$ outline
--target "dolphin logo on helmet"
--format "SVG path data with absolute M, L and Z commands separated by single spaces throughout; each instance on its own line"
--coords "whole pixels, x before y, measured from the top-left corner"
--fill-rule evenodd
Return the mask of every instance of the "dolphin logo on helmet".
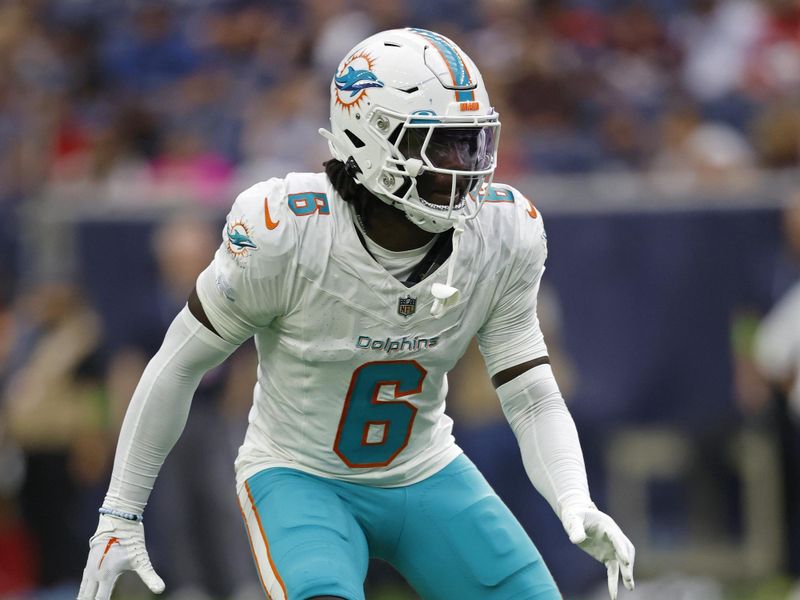
M 352 110 L 357 110 L 366 99 L 367 92 L 371 88 L 383 88 L 385 85 L 374 72 L 375 60 L 370 53 L 361 50 L 353 52 L 348 58 L 344 60 L 339 70 L 332 80 L 332 91 L 335 103 L 338 107 L 349 115 Z
M 352 66 L 348 66 L 347 72 L 340 76 L 335 77 L 335 86 L 341 91 L 350 91 L 350 97 L 356 96 L 362 89 L 373 87 L 383 87 L 384 83 L 378 80 L 377 76 L 369 70 L 363 69 L 356 70 Z

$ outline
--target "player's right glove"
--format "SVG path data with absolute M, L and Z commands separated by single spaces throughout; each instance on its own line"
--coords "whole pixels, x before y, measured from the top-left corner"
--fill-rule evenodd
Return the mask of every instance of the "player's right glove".
M 117 579 L 124 571 L 135 571 L 153 593 L 161 593 L 165 587 L 163 580 L 157 575 L 152 566 L 145 545 L 144 532 L 142 523 L 101 514 L 98 527 L 94 535 L 90 540 L 90 550 L 77 600 L 109 600 Z
M 608 575 L 608 587 L 611 600 L 616 600 L 617 596 L 619 576 L 621 572 L 624 585 L 629 591 L 634 589 L 633 572 L 635 553 L 634 546 L 611 517 L 600 511 L 592 503 L 585 506 L 566 507 L 562 512 L 562 523 L 571 541 L 606 566 Z

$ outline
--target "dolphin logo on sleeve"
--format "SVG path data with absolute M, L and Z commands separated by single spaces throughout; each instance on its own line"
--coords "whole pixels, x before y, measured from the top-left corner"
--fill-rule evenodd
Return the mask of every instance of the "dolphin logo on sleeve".
M 227 229 L 227 236 L 230 244 L 240 249 L 255 249 L 258 247 L 247 234 L 238 229 L 237 224 Z

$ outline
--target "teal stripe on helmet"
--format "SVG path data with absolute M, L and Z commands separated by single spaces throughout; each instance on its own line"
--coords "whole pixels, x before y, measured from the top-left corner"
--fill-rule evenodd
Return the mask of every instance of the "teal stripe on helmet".
M 457 87 L 465 87 L 474 85 L 466 66 L 458 51 L 450 42 L 438 34 L 427 30 L 416 28 L 409 28 L 409 30 L 424 37 L 434 45 L 449 66 L 453 79 L 453 85 Z M 459 90 L 455 92 L 457 101 L 470 101 L 474 100 L 474 92 L 471 90 Z
M 457 101 L 461 102 L 468 101 L 474 101 L 474 93 L 471 89 L 467 91 L 456 91 L 456 97 Z

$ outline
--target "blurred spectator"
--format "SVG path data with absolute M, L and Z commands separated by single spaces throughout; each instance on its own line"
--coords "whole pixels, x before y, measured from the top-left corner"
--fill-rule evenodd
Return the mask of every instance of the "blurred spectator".
M 687 90 L 695 97 L 706 102 L 720 99 L 734 92 L 741 85 L 749 57 L 762 37 L 767 25 L 767 16 L 761 3 L 751 0 L 694 0 L 691 13 L 679 15 L 674 21 L 672 35 L 683 50 L 685 58 L 682 77 Z
M 328 98 L 319 82 L 307 71 L 301 71 L 292 79 L 290 84 L 261 94 L 252 98 L 246 115 L 242 146 L 246 158 L 240 169 L 239 176 L 241 183 L 239 187 L 243 189 L 274 174 L 293 170 L 299 165 L 307 165 L 312 169 L 326 160 L 329 151 L 323 139 L 318 133 L 319 128 L 325 126 L 329 107 Z
M 694 110 L 680 109 L 665 116 L 662 125 L 666 143 L 651 163 L 651 176 L 658 190 L 666 195 L 685 194 L 691 190 L 706 191 L 722 185 L 727 189 L 740 188 L 752 183 L 754 177 L 755 153 L 744 136 L 731 126 L 717 122 L 700 122 Z
M 103 189 L 110 200 L 120 195 L 121 189 L 134 187 L 145 183 L 148 178 L 149 161 L 156 153 L 160 133 L 155 131 L 154 116 L 137 106 L 120 107 L 118 113 L 108 122 L 97 123 L 92 130 L 82 131 L 79 135 L 70 123 L 63 123 L 57 134 L 59 149 L 53 163 L 49 179 L 59 185 L 79 183 L 94 189 Z M 83 140 L 78 143 L 73 139 L 76 134 Z
M 756 340 L 755 357 L 762 374 L 786 395 L 795 419 L 800 423 L 800 275 L 792 285 L 777 301 L 760 326 Z M 800 191 L 791 200 L 784 212 L 784 223 L 785 243 L 790 254 L 796 261 L 795 266 L 800 274 Z
M 800 163 L 800 103 L 796 99 L 789 101 L 785 100 L 771 102 L 766 105 L 760 115 L 755 118 L 753 125 L 754 141 L 763 165 L 768 167 L 781 168 L 797 167 Z
M 65 588 L 65 593 L 75 593 L 81 569 L 80 556 L 85 553 L 85 536 L 80 526 L 86 490 L 103 482 L 110 463 L 110 446 L 107 434 L 107 410 L 100 356 L 101 326 L 99 320 L 73 285 L 65 283 L 45 283 L 32 288 L 17 301 L 19 329 L 8 358 L 10 366 L 7 384 L 2 391 L 2 407 L 10 440 L 23 450 L 25 458 L 25 474 L 20 496 L 24 521 L 33 538 L 36 560 L 37 582 L 47 588 Z
M 765 318 L 758 332 L 756 355 L 762 373 L 780 389 L 787 397 L 791 411 L 796 419 L 800 419 L 800 349 L 800 283 L 793 286 Z
M 152 163 L 152 177 L 161 198 L 168 200 L 173 197 L 187 197 L 204 204 L 218 205 L 228 201 L 227 193 L 233 172 L 230 163 L 214 149 L 209 146 L 206 138 L 190 130 L 178 128 L 167 133 L 164 140 L 164 152 Z
M 684 149 L 687 155 L 689 168 L 695 173 L 698 183 L 702 186 L 717 183 L 721 177 L 731 176 L 746 177 L 749 171 L 754 165 L 754 154 L 746 139 L 741 134 L 731 127 L 721 123 L 705 123 L 693 131 L 686 140 Z
M 23 459 L 15 446 L 0 442 L 0 472 L 2 476 L 0 483 L 0 597 L 6 598 L 23 597 L 36 589 L 38 583 L 34 543 L 22 517 L 17 495 L 17 479 L 21 479 Z
M 656 109 L 669 84 L 669 73 L 668 68 L 674 54 L 665 34 L 655 16 L 644 4 L 635 3 L 611 15 L 608 24 L 607 51 L 601 54 L 598 69 L 614 97 L 631 104 L 640 110 L 651 110 Z
M 761 98 L 773 94 L 777 95 L 796 93 L 800 84 L 800 5 L 793 0 L 765 0 L 765 4 L 770 11 L 767 22 L 749 61 L 746 84 L 749 92 Z
M 8 418 L 5 407 L 4 395 L 0 394 L 0 597 L 8 597 L 21 596 L 36 588 L 37 580 L 34 552 L 34 542 L 21 513 L 19 498 L 25 468 L 24 457 L 16 443 L 9 438 L 7 427 Z M 16 330 L 15 323 L 10 304 L 10 297 L 0 293 L 0 392 L 5 387 L 4 383 L 11 351 L 15 344 Z M 0 291 L 5 289 L 0 278 Z
M 783 216 L 785 253 L 784 258 L 790 261 L 795 275 L 793 284 L 782 294 L 778 296 L 756 331 L 753 355 L 756 366 L 764 380 L 769 383 L 773 391 L 772 403 L 765 406 L 773 413 L 775 430 L 781 445 L 785 488 L 787 545 L 789 550 L 788 567 L 796 577 L 800 577 L 800 515 L 797 510 L 800 503 L 800 192 L 796 192 L 786 206 Z M 789 281 L 787 269 L 780 269 L 782 264 L 778 263 L 778 267 L 782 272 L 777 275 L 784 281 Z M 754 402 L 749 397 L 751 409 Z
M 642 121 L 634 111 L 620 111 L 609 112 L 603 119 L 600 125 L 600 142 L 604 157 L 604 170 L 611 171 L 626 171 L 630 172 L 641 171 L 647 163 L 649 152 L 647 141 L 642 133 L 645 129 Z
M 147 93 L 190 73 L 198 63 L 200 59 L 179 25 L 173 8 L 158 2 L 134 3 L 135 8 L 129 14 L 106 21 L 101 49 L 102 64 L 109 77 L 120 89 Z
M 312 31 L 316 33 L 311 52 L 313 62 L 320 80 L 324 81 L 329 79 L 337 69 L 340 59 L 359 41 L 378 31 L 370 15 L 364 10 L 353 9 L 347 0 L 331 0 L 324 2 L 316 2 L 308 0 L 304 3 L 308 12 L 308 23 Z

